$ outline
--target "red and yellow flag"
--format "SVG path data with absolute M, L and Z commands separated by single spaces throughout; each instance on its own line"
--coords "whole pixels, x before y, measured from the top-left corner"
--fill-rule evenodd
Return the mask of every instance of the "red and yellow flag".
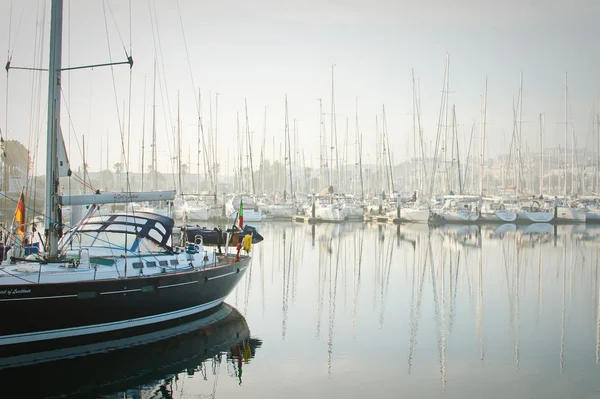
M 17 231 L 20 237 L 23 238 L 25 231 L 25 202 L 24 195 L 22 192 L 15 212 L 14 220 L 15 218 L 15 223 L 17 227 Z

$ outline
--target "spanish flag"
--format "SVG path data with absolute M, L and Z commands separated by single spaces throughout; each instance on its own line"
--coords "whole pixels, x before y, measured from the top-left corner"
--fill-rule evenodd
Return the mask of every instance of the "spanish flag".
M 238 224 L 241 229 L 243 229 L 243 201 L 241 197 L 240 196 L 240 201 L 238 215 Z
M 23 238 L 25 231 L 25 201 L 23 192 L 22 192 L 16 209 L 14 218 L 18 233 L 21 238 Z

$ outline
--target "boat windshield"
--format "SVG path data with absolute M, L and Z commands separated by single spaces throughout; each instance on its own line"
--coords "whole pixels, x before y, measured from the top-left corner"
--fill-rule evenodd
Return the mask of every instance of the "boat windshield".
M 163 251 L 163 249 L 153 241 L 146 238 L 137 236 L 133 233 L 111 232 L 99 231 L 95 232 L 91 231 L 77 233 L 72 242 L 74 246 L 101 248 L 110 248 L 120 250 L 134 251 L 137 253 L 150 253 Z
M 171 249 L 172 241 L 172 219 L 140 212 L 136 216 L 122 215 L 117 214 L 92 218 L 82 225 L 71 230 L 71 234 L 67 234 L 63 239 L 63 245 L 67 245 L 70 236 L 76 245 L 87 247 L 99 247 L 141 252 L 154 252 Z

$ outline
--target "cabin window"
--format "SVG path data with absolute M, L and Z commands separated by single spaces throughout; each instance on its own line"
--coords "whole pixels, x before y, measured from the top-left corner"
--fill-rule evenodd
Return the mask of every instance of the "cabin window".
M 127 248 L 131 248 L 136 240 L 136 234 L 128 234 L 108 232 L 82 231 L 80 235 L 81 246 L 108 247 L 118 247 L 125 248 L 127 243 Z
M 170 260 L 171 265 L 178 265 L 179 263 L 177 259 L 174 259 Z
M 146 267 L 151 268 L 156 267 L 157 265 L 155 261 L 147 261 L 146 263 Z
M 164 267 L 168 266 L 168 261 L 159 261 L 159 265 Z
M 133 268 L 136 269 L 141 269 L 143 266 L 143 262 L 133 262 L 132 265 Z
M 157 244 L 153 241 L 147 238 L 139 238 L 139 245 L 137 249 L 137 252 L 144 253 L 148 253 L 163 252 L 163 249 Z

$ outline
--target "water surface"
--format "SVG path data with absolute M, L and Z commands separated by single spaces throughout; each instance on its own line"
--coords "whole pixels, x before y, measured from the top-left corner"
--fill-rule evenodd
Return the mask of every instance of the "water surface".
M 590 398 L 600 396 L 600 325 L 599 272 L 600 229 L 582 226 L 443 226 L 439 227 L 362 224 L 320 225 L 267 223 L 257 226 L 265 241 L 252 247 L 252 265 L 227 302 L 237 310 L 229 326 L 203 330 L 190 341 L 175 338 L 161 349 L 135 353 L 140 359 L 130 371 L 139 378 L 126 378 L 117 385 L 94 393 L 103 398 L 188 398 L 207 397 L 230 398 L 304 398 L 308 397 L 371 398 L 417 397 L 422 398 Z M 100 373 L 115 360 L 109 356 L 87 365 L 92 373 Z M 177 348 L 177 355 L 194 362 L 178 362 L 166 355 L 170 347 Z M 144 374 L 144 364 L 154 372 Z M 51 372 L 43 367 L 38 373 Z

